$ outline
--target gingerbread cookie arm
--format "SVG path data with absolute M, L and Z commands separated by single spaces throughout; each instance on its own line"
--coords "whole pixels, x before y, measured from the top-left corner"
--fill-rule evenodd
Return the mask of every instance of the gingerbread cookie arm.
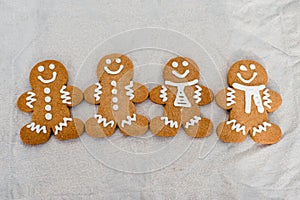
M 136 103 L 140 103 L 144 101 L 148 98 L 149 93 L 147 88 L 143 85 L 137 82 L 133 82 L 133 87 L 132 87 L 134 98 L 133 96 L 132 102 Z M 130 92 L 129 90 L 128 92 Z
M 267 112 L 273 112 L 279 108 L 282 102 L 282 99 L 280 95 L 276 92 L 272 90 L 270 90 L 266 88 L 263 92 L 263 102 L 265 109 L 266 107 Z
M 88 103 L 93 104 L 100 104 L 100 98 L 102 93 L 101 89 L 102 91 L 102 86 L 99 82 L 97 83 L 92 85 L 87 88 L 84 92 L 84 98 Z
M 32 91 L 28 91 L 22 94 L 19 98 L 17 102 L 17 105 L 20 110 L 24 112 L 33 112 L 34 104 L 37 101 L 36 94 L 31 90 Z
M 212 102 L 213 100 L 213 92 L 208 88 L 202 85 L 195 85 L 194 87 L 195 89 L 193 98 L 194 98 L 196 102 L 199 106 L 206 105 Z
M 155 103 L 163 105 L 167 103 L 168 99 L 167 91 L 167 87 L 163 85 L 159 85 L 161 86 L 157 86 L 151 90 L 150 95 L 150 100 Z
M 83 99 L 83 95 L 82 91 L 78 88 L 74 86 L 62 86 L 61 90 L 60 90 L 62 102 L 70 107 L 78 105 Z
M 231 109 L 236 102 L 235 101 L 235 90 L 233 88 L 229 87 L 227 88 L 225 88 L 217 93 L 216 97 L 216 101 L 217 105 L 226 110 L 227 110 Z

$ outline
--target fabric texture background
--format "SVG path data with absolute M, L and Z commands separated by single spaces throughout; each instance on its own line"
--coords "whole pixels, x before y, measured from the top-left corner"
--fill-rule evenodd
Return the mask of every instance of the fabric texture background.
M 300 50 L 300 2 L 296 0 L 279 1 L 273 0 L 212 1 L 206 0 L 176 1 L 159 0 L 153 1 L 102 1 L 91 0 L 85 1 L 10 1 L 0 0 L 0 45 L 1 84 L 0 125 L 0 199 L 251 199 L 294 199 L 300 196 L 300 130 L 299 126 Z M 47 59 L 56 59 L 65 64 L 69 73 L 69 85 L 75 85 L 83 90 L 89 85 L 96 82 L 96 62 L 105 54 L 126 51 L 136 66 L 135 79 L 150 88 L 163 83 L 162 72 L 163 65 L 176 53 L 190 57 L 198 63 L 201 73 L 201 81 L 213 90 L 215 94 L 226 86 L 227 70 L 234 61 L 247 58 L 256 59 L 264 65 L 269 75 L 268 87 L 282 94 L 283 103 L 280 109 L 270 115 L 270 120 L 282 127 L 283 137 L 279 143 L 271 146 L 256 145 L 249 137 L 243 144 L 228 144 L 218 141 L 216 134 L 215 127 L 226 118 L 226 112 L 216 106 L 215 102 L 208 106 L 201 108 L 202 115 L 212 119 L 214 126 L 213 135 L 204 139 L 191 139 L 181 130 L 175 138 L 154 138 L 149 131 L 143 138 L 126 138 L 118 131 L 109 139 L 93 139 L 84 134 L 80 139 L 62 142 L 53 137 L 46 144 L 32 147 L 23 145 L 19 137 L 19 129 L 31 121 L 31 115 L 18 110 L 16 106 L 17 98 L 24 92 L 31 89 L 28 78 L 31 68 L 39 61 Z M 73 116 L 86 120 L 95 113 L 95 107 L 84 102 L 72 110 Z M 136 108 L 150 119 L 162 113 L 162 107 L 147 101 Z M 183 42 L 184 38 L 201 47 L 199 51 L 190 44 Z M 140 47 L 145 40 L 145 48 L 132 50 L 131 47 Z M 170 46 L 170 52 L 159 49 L 165 44 L 164 50 Z M 159 48 L 150 48 L 152 42 Z

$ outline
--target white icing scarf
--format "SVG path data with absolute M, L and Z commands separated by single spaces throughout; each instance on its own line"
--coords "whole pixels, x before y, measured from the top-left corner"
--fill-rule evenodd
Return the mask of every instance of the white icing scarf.
M 251 99 L 253 95 L 254 102 L 257 107 L 257 109 L 259 113 L 263 113 L 264 112 L 264 108 L 263 106 L 261 97 L 259 92 L 264 89 L 265 89 L 265 85 L 251 86 L 247 86 L 236 83 L 233 83 L 233 88 L 241 90 L 245 92 L 245 112 L 249 114 L 251 111 Z
M 191 104 L 188 99 L 184 91 L 184 89 L 186 86 L 190 86 L 194 85 L 198 83 L 198 81 L 196 78 L 195 80 L 188 82 L 179 83 L 175 83 L 170 81 L 165 81 L 165 84 L 168 85 L 177 87 L 177 91 L 176 98 L 174 102 L 175 107 L 176 106 L 183 107 L 191 107 Z

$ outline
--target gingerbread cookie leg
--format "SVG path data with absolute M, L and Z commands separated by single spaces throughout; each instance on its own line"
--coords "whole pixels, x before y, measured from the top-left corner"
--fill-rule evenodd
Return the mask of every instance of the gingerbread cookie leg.
M 213 126 L 211 121 L 209 119 L 200 117 L 200 111 L 199 107 L 195 104 L 193 107 L 187 108 L 183 108 L 182 115 L 182 123 L 184 127 L 185 131 L 190 137 L 201 138 L 205 137 L 211 134 Z
M 98 114 L 91 118 L 86 122 L 86 131 L 88 134 L 89 135 L 93 137 L 100 138 L 110 136 L 115 132 L 116 126 L 117 125 L 114 115 L 113 117 L 113 113 L 110 108 L 109 110 L 107 105 L 103 105 L 101 103 L 98 110 Z
M 158 136 L 166 137 L 170 137 L 175 136 L 180 128 L 181 124 L 181 108 L 177 107 L 174 107 L 168 104 L 165 107 L 165 112 L 163 117 L 157 117 L 153 118 L 150 122 L 150 128 L 153 133 Z
M 60 140 L 66 140 L 78 138 L 83 132 L 84 127 L 84 123 L 79 119 L 75 118 L 65 117 L 61 120 L 61 122 L 51 128 L 54 133 L 55 136 Z
M 139 136 L 145 134 L 148 128 L 148 119 L 145 117 L 136 113 L 135 107 L 133 103 L 131 102 L 129 102 L 129 110 L 125 112 L 124 108 L 122 113 L 117 113 L 117 115 L 116 117 L 118 122 L 118 126 L 122 133 L 126 136 Z
M 41 123 L 36 122 L 32 122 L 22 127 L 22 129 L 20 131 L 20 137 L 22 141 L 26 144 L 34 145 L 46 143 L 49 140 L 51 133 L 50 127 L 49 129 L 48 126 L 44 125 Z
M 217 128 L 217 133 L 219 137 L 219 139 L 225 142 L 233 142 L 238 143 L 242 142 L 246 139 L 247 135 L 247 131 L 248 133 L 246 126 L 238 122 L 234 119 L 230 119 L 230 120 L 220 123 Z
M 145 86 L 141 84 L 136 82 L 131 82 L 134 84 L 126 86 L 126 89 L 130 96 L 131 91 L 133 90 L 134 91 L 131 102 L 129 102 L 129 110 L 127 115 L 123 116 L 122 120 L 118 122 L 118 126 L 123 134 L 126 136 L 139 136 L 145 134 L 148 128 L 148 119 L 145 117 L 136 113 L 135 107 L 133 103 L 140 103 L 146 100 L 148 96 L 148 90 Z M 131 89 L 132 86 L 132 90 Z
M 250 131 L 251 138 L 256 142 L 262 144 L 272 144 L 276 143 L 280 140 L 282 135 L 280 127 L 272 123 L 264 122 L 263 123 L 257 126 L 258 127 L 253 127 Z

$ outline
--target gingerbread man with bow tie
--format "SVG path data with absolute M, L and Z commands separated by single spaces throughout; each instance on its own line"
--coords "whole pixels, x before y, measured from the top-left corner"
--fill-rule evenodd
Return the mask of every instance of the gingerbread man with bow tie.
M 204 86 L 199 84 L 200 73 L 198 67 L 194 61 L 188 58 L 182 57 L 177 57 L 168 61 L 164 68 L 164 85 L 156 86 L 150 93 L 150 99 L 155 103 L 165 105 L 164 110 L 164 116 L 153 118 L 150 123 L 150 128 L 153 133 L 158 136 L 168 137 L 176 135 L 182 125 L 187 134 L 192 137 L 201 138 L 210 135 L 212 128 L 212 123 L 209 119 L 201 117 L 199 106 L 209 104 L 213 99 L 213 94 L 211 90 Z

